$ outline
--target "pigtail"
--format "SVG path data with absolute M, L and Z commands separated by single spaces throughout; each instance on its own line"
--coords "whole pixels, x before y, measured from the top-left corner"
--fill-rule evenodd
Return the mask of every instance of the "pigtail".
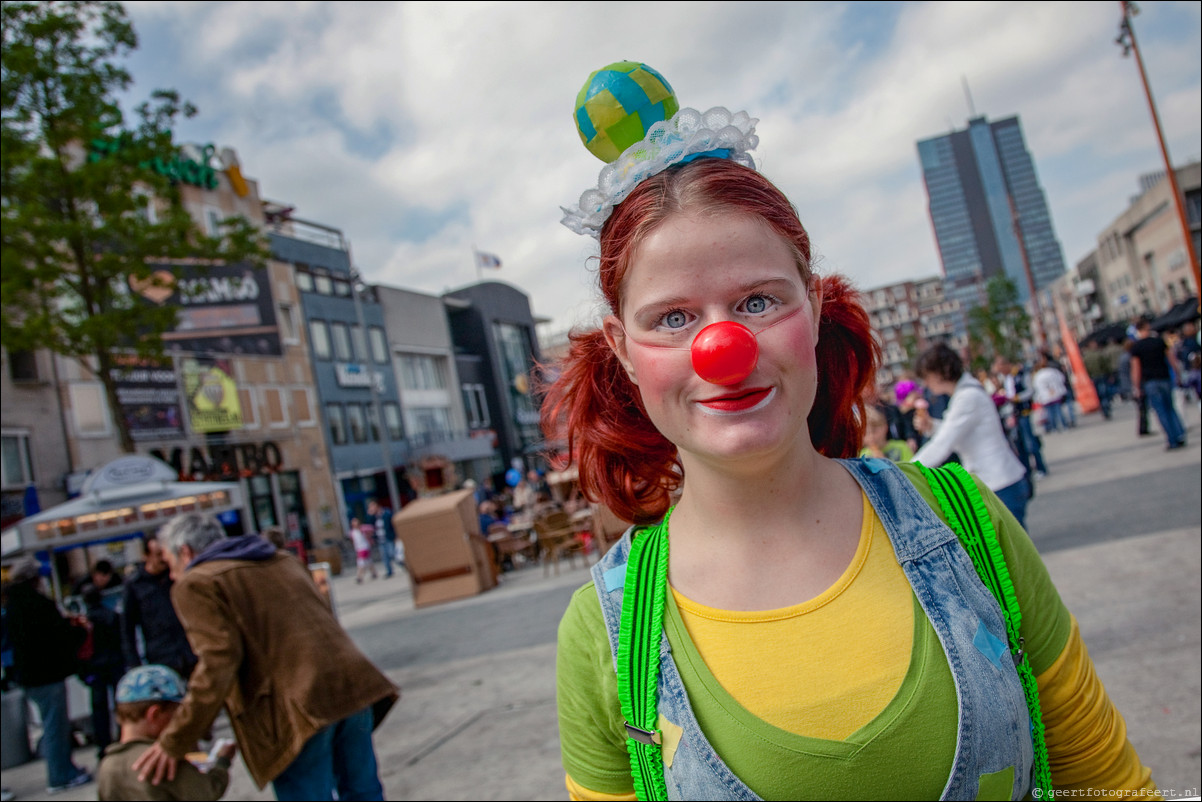
M 680 484 L 681 472 L 674 445 L 660 434 L 648 418 L 639 393 L 599 329 L 570 334 L 570 352 L 558 367 L 558 374 L 546 390 L 542 411 L 542 424 L 548 440 L 566 440 L 569 452 L 578 467 L 580 488 L 587 498 L 605 504 L 621 519 L 640 523 L 658 520 L 669 510 L 671 492 Z
M 816 353 L 818 380 L 817 394 L 808 421 L 811 440 L 816 449 L 826 456 L 834 458 L 856 457 L 862 445 L 865 417 L 863 394 L 866 387 L 874 381 L 880 357 L 880 348 L 873 335 L 870 320 L 856 292 L 844 276 L 834 275 L 821 279 L 823 296 Z

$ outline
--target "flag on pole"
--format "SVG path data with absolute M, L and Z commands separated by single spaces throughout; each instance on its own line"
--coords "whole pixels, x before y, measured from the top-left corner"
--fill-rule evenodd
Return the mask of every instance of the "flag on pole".
M 488 268 L 499 269 L 503 266 L 501 260 L 497 255 L 476 250 L 475 253 L 477 268 Z

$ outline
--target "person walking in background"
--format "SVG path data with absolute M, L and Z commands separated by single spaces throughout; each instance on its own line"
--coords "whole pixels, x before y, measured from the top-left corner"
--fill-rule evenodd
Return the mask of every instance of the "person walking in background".
M 1117 365 L 1114 360 L 1114 353 L 1108 347 L 1104 348 L 1095 340 L 1090 340 L 1087 344 L 1083 356 L 1083 360 L 1086 371 L 1094 386 L 1099 402 L 1100 409 L 1105 419 L 1109 420 L 1112 416 L 1112 399 L 1115 392 L 1115 377 L 1117 370 Z
M 1011 440 L 1016 446 L 1015 450 L 1027 471 L 1029 480 L 1033 469 L 1036 476 L 1041 478 L 1047 475 L 1048 471 L 1042 455 L 1042 446 L 1038 435 L 1034 432 L 1031 420 L 1033 392 L 1030 387 L 1029 377 L 1024 365 L 1012 363 L 1008 357 L 998 356 L 993 363 L 994 371 L 999 375 L 1004 392 L 1010 404 L 1017 436 Z
M 149 536 L 143 542 L 144 561 L 124 585 L 121 623 L 126 667 L 131 667 L 147 663 L 166 665 L 187 680 L 195 666 L 196 660 L 171 601 L 172 578 L 157 537 Z M 139 640 L 143 648 L 139 652 Z
M 964 370 L 963 361 L 949 346 L 940 343 L 923 352 L 916 363 L 916 372 L 932 393 L 949 394 L 950 400 L 942 420 L 938 424 L 921 410 L 915 419 L 916 427 L 927 432 L 930 439 L 914 454 L 914 461 L 930 467 L 942 465 L 954 452 L 965 469 L 979 477 L 998 497 L 1020 524 L 1024 525 L 1027 502 L 1031 494 L 1026 469 L 1011 450 L 993 400 L 977 380 Z
M 1141 437 L 1151 435 L 1148 420 L 1148 407 L 1147 396 L 1136 391 L 1133 379 L 1133 363 L 1132 350 L 1135 344 L 1135 339 L 1128 339 L 1123 345 L 1123 351 L 1119 359 L 1119 371 L 1120 383 L 1124 397 L 1130 398 L 1137 403 L 1137 434 Z
M 403 556 L 398 557 L 398 551 L 403 555 L 403 547 L 398 541 L 392 521 L 392 510 L 373 499 L 368 502 L 367 509 L 370 524 L 373 528 L 375 540 L 380 547 L 380 552 L 385 568 L 385 578 L 392 578 L 394 571 L 394 563 L 404 564 Z
M 1199 340 L 1197 324 L 1193 321 L 1187 321 L 1182 328 L 1180 341 L 1177 345 L 1175 352 L 1177 363 L 1181 371 L 1180 385 L 1191 390 L 1195 401 L 1202 399 L 1202 344 Z
M 1131 373 L 1133 390 L 1138 398 L 1144 398 L 1155 413 L 1165 435 L 1168 451 L 1183 447 L 1186 443 L 1185 427 L 1174 406 L 1172 374 L 1180 372 L 1175 363 L 1175 357 L 1161 338 L 1152 331 L 1150 319 L 1143 315 L 1136 323 L 1137 339 L 1132 347 Z
M 68 716 L 66 680 L 79 669 L 77 653 L 86 636 L 85 628 L 73 626 L 59 611 L 54 601 L 40 593 L 41 565 L 32 557 L 23 557 L 10 568 L 8 596 L 8 627 L 13 653 L 15 681 L 24 688 L 26 696 L 36 707 L 42 721 L 41 755 L 46 761 L 47 793 L 54 794 L 86 784 L 92 780 L 90 773 L 75 764 L 72 755 L 74 745 Z
M 1050 366 L 1058 370 L 1062 377 L 1065 387 L 1065 394 L 1060 410 L 1061 420 L 1065 428 L 1075 428 L 1077 424 L 1075 406 L 1075 389 L 1073 385 L 1073 373 L 1071 367 L 1061 346 L 1058 344 L 1053 347 L 1053 354 L 1049 361 Z
M 120 617 L 116 612 L 104 604 L 101 591 L 93 585 L 87 584 L 81 589 L 88 623 L 92 631 L 93 653 L 85 662 L 79 674 L 90 690 L 93 732 L 93 740 L 101 757 L 112 740 L 111 695 L 125 670 Z
M 371 538 L 358 518 L 354 517 L 350 519 L 347 535 L 351 542 L 356 555 L 356 583 L 361 584 L 366 573 L 370 571 L 371 579 L 376 580 L 378 576 L 372 559 Z
M 74 587 L 74 593 L 78 595 L 82 594 L 85 586 L 90 584 L 102 592 L 121 587 L 123 583 L 121 575 L 116 572 L 111 562 L 105 558 L 96 562 L 89 573 L 78 581 Z
M 157 785 L 175 778 L 177 766 L 225 706 L 248 771 L 259 788 L 271 782 L 278 800 L 383 800 L 372 732 L 398 698 L 396 686 L 367 659 L 340 625 L 303 564 L 257 535 L 229 538 L 215 516 L 190 512 L 170 520 L 160 533 L 176 584 L 171 595 L 200 661 L 178 710 L 153 744 L 131 765 L 141 779 Z
M 1045 416 L 1044 423 L 1045 434 L 1067 428 L 1067 423 L 1062 420 L 1062 406 L 1067 394 L 1067 387 L 1062 373 L 1052 363 L 1050 356 L 1045 353 L 1040 355 L 1032 380 L 1033 402 L 1043 408 Z

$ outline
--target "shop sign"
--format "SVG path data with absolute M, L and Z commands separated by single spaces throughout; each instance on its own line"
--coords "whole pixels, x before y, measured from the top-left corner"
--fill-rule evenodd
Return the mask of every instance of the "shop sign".
M 173 481 L 175 477 L 162 462 L 139 455 L 130 455 L 115 459 L 89 475 L 81 490 L 84 495 L 145 484 L 157 481 Z
M 229 359 L 189 358 L 182 361 L 184 390 L 188 408 L 189 419 L 192 431 L 199 433 L 221 432 L 241 429 L 243 424 L 239 396 Z
M 170 360 L 163 362 L 127 354 L 114 354 L 114 360 L 118 365 L 109 372 L 115 383 L 120 413 L 133 440 L 165 440 L 182 436 L 184 432 L 176 372 Z
M 174 263 L 152 263 L 150 276 L 140 280 L 132 276 L 128 280 L 130 288 L 147 302 L 162 306 L 174 306 L 179 310 L 175 329 L 163 334 L 163 340 L 168 350 L 207 354 L 281 355 L 282 349 L 267 269 L 243 263 L 209 263 L 193 260 Z
M 385 388 L 383 374 L 370 370 L 365 364 L 347 363 L 335 363 L 336 380 L 339 387 L 348 388 L 369 388 L 374 381 L 377 392 L 383 392 Z
M 187 157 L 181 152 L 177 152 L 168 158 L 157 156 L 143 162 L 138 166 L 152 171 L 176 183 L 183 183 L 214 191 L 219 185 L 217 170 L 210 166 L 216 151 L 215 145 L 209 144 L 204 146 L 200 160 Z M 89 162 L 95 162 L 107 157 L 116 155 L 133 140 L 129 132 L 117 137 L 96 138 L 91 141 L 88 158 Z
M 283 466 L 282 453 L 277 443 L 270 441 L 263 442 L 189 447 L 185 462 L 184 447 L 173 447 L 169 455 L 162 449 L 152 449 L 149 454 L 171 466 L 182 480 L 222 481 L 252 475 L 278 472 Z

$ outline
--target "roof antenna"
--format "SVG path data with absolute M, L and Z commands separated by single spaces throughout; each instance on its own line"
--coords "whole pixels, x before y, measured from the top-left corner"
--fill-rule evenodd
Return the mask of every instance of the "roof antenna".
M 975 118 L 977 114 L 969 86 L 966 76 L 962 75 L 961 78 L 963 88 L 970 113 L 970 119 Z

